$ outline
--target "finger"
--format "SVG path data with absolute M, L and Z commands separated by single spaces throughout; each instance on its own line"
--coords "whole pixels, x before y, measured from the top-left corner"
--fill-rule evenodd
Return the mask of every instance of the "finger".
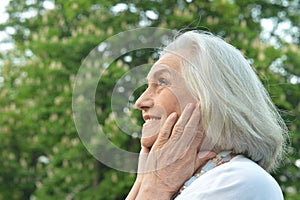
M 192 114 L 195 107 L 192 103 L 189 103 L 185 108 L 182 113 L 177 122 L 174 126 L 170 139 L 173 140 L 175 140 L 175 138 L 179 139 L 182 135 L 184 131 L 185 127 L 189 120 Z
M 190 147 L 193 142 L 194 140 L 195 142 L 193 143 L 200 142 L 203 136 L 201 135 L 203 134 L 201 130 L 200 124 L 201 120 L 200 106 L 198 103 L 193 111 L 193 112 L 184 129 L 183 133 L 181 137 L 182 139 L 180 140 L 184 141 L 188 148 L 189 147 Z
M 209 160 L 215 157 L 216 157 L 217 154 L 215 152 L 211 151 L 200 151 L 197 155 L 195 162 L 195 170 L 196 170 L 203 167 L 207 162 Z
M 175 111 L 174 113 L 170 114 L 166 120 L 166 121 L 163 126 L 159 134 L 157 139 L 154 144 L 152 148 L 155 148 L 153 149 L 160 147 L 167 142 L 170 136 L 175 123 L 177 119 L 177 115 Z
M 139 158 L 138 169 L 138 173 L 142 173 L 146 172 L 146 164 L 149 153 L 149 149 L 145 147 L 142 146 L 140 151 Z
M 150 149 L 149 151 L 149 148 L 142 146 L 141 147 L 140 154 L 145 154 L 149 153 Z
M 198 122 L 199 123 L 195 125 L 196 127 L 195 138 L 194 138 L 192 143 L 191 148 L 198 148 L 196 149 L 200 148 L 200 147 L 202 143 L 204 138 L 205 130 L 204 130 L 201 118 L 201 110 L 200 103 L 197 103 L 197 105 L 195 110 L 196 114 L 197 112 L 196 121 L 198 117 L 199 118 Z
M 193 151 L 189 149 L 190 145 L 190 137 L 182 137 L 183 134 L 186 129 L 192 129 L 194 130 L 190 132 L 193 133 L 195 132 L 195 127 L 192 123 L 191 127 L 187 128 L 188 125 L 192 115 L 195 109 L 195 104 L 189 103 L 185 108 L 177 122 L 174 127 L 172 133 L 168 142 L 169 145 L 175 147 L 172 151 L 172 161 L 174 161 L 183 157 L 189 151 Z

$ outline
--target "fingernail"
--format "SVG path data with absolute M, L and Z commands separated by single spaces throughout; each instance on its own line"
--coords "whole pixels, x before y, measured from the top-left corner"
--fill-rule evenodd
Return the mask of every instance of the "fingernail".
M 191 108 L 193 104 L 192 103 L 188 103 L 186 106 L 187 109 L 190 109 Z
M 175 112 L 173 112 L 170 116 L 171 119 L 173 119 L 177 117 L 177 113 Z
M 217 155 L 215 152 L 210 152 L 208 155 L 208 157 L 213 158 Z

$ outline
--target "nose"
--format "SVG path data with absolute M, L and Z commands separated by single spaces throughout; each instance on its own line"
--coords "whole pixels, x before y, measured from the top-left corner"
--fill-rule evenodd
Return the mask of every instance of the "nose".
M 151 93 L 148 87 L 145 92 L 144 90 L 144 93 L 139 97 L 135 103 L 135 106 L 139 109 L 145 111 L 152 107 L 154 104 L 153 97 L 152 99 Z

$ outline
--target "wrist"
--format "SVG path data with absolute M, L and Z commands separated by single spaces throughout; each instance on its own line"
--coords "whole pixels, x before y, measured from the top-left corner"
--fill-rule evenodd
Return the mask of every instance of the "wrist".
M 151 184 L 143 183 L 141 186 L 138 194 L 136 200 L 160 199 L 163 200 L 170 200 L 173 195 L 173 192 L 172 192 L 165 190 L 162 188 L 153 184 Z

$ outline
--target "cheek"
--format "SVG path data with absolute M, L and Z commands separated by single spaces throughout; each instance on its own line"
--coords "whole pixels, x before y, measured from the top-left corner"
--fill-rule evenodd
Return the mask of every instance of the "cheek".
M 178 99 L 182 100 L 180 102 L 182 107 L 184 108 L 188 103 L 197 103 L 197 98 L 193 95 L 192 94 L 188 88 L 185 83 L 183 83 L 181 88 L 179 90 L 177 94 L 176 92 Z
M 186 87 L 179 87 L 173 90 L 172 91 L 172 98 L 169 99 L 173 99 L 169 102 L 168 107 L 169 107 L 173 109 L 173 113 L 175 111 L 180 115 L 188 103 L 192 103 L 196 104 L 197 102 L 196 98 L 192 95 Z
M 182 110 L 181 105 L 179 99 L 176 94 L 172 91 L 170 90 L 169 90 L 162 92 L 159 99 L 158 100 L 159 104 L 160 104 L 164 110 L 164 112 L 166 115 L 167 116 L 174 112 L 177 112 L 175 113 L 180 114 Z

